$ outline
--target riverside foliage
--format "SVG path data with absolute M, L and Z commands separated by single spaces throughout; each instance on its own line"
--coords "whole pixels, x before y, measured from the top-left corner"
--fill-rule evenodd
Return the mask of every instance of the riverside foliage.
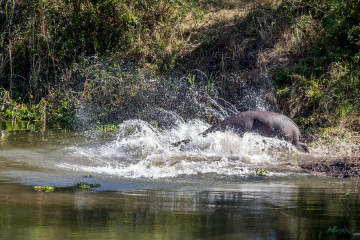
M 291 29 L 297 48 L 294 52 L 299 57 L 293 66 L 285 66 L 273 75 L 279 94 L 287 99 L 287 107 L 293 116 L 297 117 L 302 124 L 309 126 L 323 126 L 334 124 L 334 121 L 341 119 L 350 124 L 359 126 L 360 98 L 360 30 L 360 1 L 331 0 L 329 1 L 307 0 L 296 2 L 287 2 L 285 5 L 293 15 Z
M 172 64 L 173 52 L 187 42 L 182 39 L 183 27 L 182 23 L 186 17 L 193 17 L 194 19 L 200 15 L 196 0 L 189 1 L 185 0 L 109 0 L 105 1 L 93 0 L 8 0 L 0 2 L 1 56 L 1 87 L 9 91 L 12 97 L 24 97 L 29 91 L 37 102 L 43 97 L 47 96 L 51 89 L 61 89 L 65 82 L 72 81 L 72 77 L 69 66 L 82 60 L 84 56 L 102 55 L 106 54 L 119 55 L 141 64 L 147 63 L 160 64 Z
M 249 1 L 216 0 L 212 1 L 190 0 L 103 0 L 7 0 L 0 3 L 1 46 L 0 51 L 0 93 L 2 118 L 22 120 L 67 120 L 78 106 L 86 102 L 95 102 L 103 107 L 99 116 L 103 117 L 117 111 L 146 103 L 148 96 L 158 89 L 159 79 L 168 75 L 176 69 L 181 69 L 180 76 L 191 76 L 191 80 L 216 94 L 235 103 L 237 99 L 229 93 L 237 83 L 228 79 L 257 78 L 253 73 L 263 72 L 271 76 L 273 88 L 282 111 L 294 118 L 305 127 L 320 127 L 336 125 L 340 121 L 345 126 L 359 127 L 360 81 L 360 2 L 356 0 L 302 0 L 264 1 L 260 4 Z M 245 13 L 230 20 L 222 20 L 238 11 Z M 280 53 L 285 51 L 290 60 L 286 62 L 281 62 Z M 271 63 L 279 62 L 275 67 L 265 63 L 267 53 Z M 199 69 L 203 78 L 190 74 Z M 193 92 L 196 86 L 190 82 L 188 89 Z M 177 89 L 173 80 L 168 88 Z M 215 19 L 215 14 L 222 12 L 223 16 Z

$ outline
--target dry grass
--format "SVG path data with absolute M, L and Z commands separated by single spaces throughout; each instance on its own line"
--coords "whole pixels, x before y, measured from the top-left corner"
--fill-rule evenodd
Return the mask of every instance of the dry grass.
M 198 78 L 207 81 L 206 77 L 212 76 L 215 80 L 215 84 L 220 90 L 220 95 L 226 99 L 232 101 L 237 98 L 236 104 L 239 110 L 246 110 L 250 108 L 256 108 L 256 106 L 247 106 L 244 102 L 242 98 L 248 98 L 251 96 L 239 96 L 242 92 L 247 91 L 251 95 L 248 89 L 253 87 L 259 89 L 265 87 L 264 101 L 269 109 L 277 110 L 275 93 L 270 89 L 270 85 L 271 80 L 267 72 L 276 69 L 280 65 L 289 63 L 291 46 L 285 38 L 289 37 L 289 30 L 285 28 L 286 24 L 276 10 L 280 1 L 264 1 L 260 4 L 253 1 L 244 1 L 240 2 L 230 1 L 216 1 L 217 4 L 213 3 L 209 8 L 209 13 L 204 16 L 203 24 L 191 29 L 192 34 L 190 42 L 193 46 L 181 55 L 181 65 L 184 70 L 193 69 Z M 200 76 L 197 72 L 201 72 Z
M 344 158 L 359 158 L 360 154 L 360 135 L 356 135 L 356 133 L 352 132 L 348 132 L 345 134 L 346 140 L 343 139 L 344 136 L 340 136 L 339 129 L 334 130 L 337 132 L 336 136 L 331 135 L 325 136 L 319 135 L 321 139 L 320 141 L 316 141 L 311 144 L 312 153 L 321 156 L 326 157 L 331 160 L 331 159 Z

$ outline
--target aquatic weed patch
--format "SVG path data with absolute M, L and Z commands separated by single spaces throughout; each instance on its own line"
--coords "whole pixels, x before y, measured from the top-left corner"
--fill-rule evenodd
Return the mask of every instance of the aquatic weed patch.
M 78 182 L 76 186 L 78 188 L 84 190 L 88 190 L 92 188 L 98 188 L 102 186 L 100 184 L 96 184 L 84 182 Z
M 33 186 L 33 188 L 32 186 L 33 190 L 41 192 L 43 191 L 44 192 L 52 192 L 56 189 L 54 187 L 48 186 Z

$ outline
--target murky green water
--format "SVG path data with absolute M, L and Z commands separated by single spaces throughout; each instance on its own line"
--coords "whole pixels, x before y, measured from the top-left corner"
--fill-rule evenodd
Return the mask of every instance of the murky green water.
M 0 143 L 0 239 L 198 239 L 333 239 L 326 231 L 333 226 L 345 227 L 355 233 L 360 232 L 360 183 L 356 180 L 342 180 L 311 176 L 296 169 L 257 160 L 238 158 L 225 152 L 218 153 L 213 148 L 176 150 L 168 150 L 163 144 L 155 145 L 149 137 L 145 142 L 142 136 L 95 136 L 73 133 L 58 129 L 45 131 L 3 131 Z M 101 187 L 86 191 L 74 187 L 80 181 L 99 183 Z M 269 169 L 272 174 L 261 177 L 252 175 L 254 163 L 258 167 Z M 33 191 L 32 185 L 47 185 L 55 187 L 55 191 L 49 193 Z M 196 169 L 199 164 L 204 170 L 210 165 L 213 170 L 186 172 L 187 165 Z M 94 178 L 83 178 L 87 174 L 92 174 Z M 250 157 L 257 154 L 250 151 Z M 134 147 L 137 143 L 141 151 Z M 125 148 L 129 141 L 131 147 Z

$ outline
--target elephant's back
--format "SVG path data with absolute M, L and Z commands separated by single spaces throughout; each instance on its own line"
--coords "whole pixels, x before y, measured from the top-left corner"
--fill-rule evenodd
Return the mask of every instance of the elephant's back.
M 246 125 L 249 123 L 253 124 L 253 127 L 271 128 L 269 130 L 275 131 L 280 133 L 283 135 L 289 135 L 293 136 L 300 135 L 300 131 L 297 125 L 288 117 L 284 115 L 278 113 L 267 111 L 245 111 L 247 112 L 242 112 L 234 116 L 232 121 L 237 122 L 242 122 L 242 124 Z

